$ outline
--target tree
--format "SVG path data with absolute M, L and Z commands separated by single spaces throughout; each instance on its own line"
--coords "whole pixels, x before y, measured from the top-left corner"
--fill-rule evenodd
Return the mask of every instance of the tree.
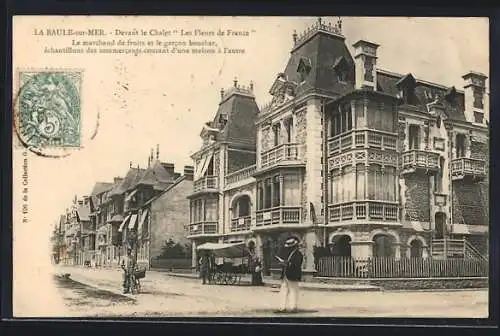
M 178 259 L 191 258 L 191 248 L 190 244 L 184 244 L 176 242 L 171 238 L 164 242 L 164 244 L 162 248 L 161 253 L 158 258 L 161 259 Z

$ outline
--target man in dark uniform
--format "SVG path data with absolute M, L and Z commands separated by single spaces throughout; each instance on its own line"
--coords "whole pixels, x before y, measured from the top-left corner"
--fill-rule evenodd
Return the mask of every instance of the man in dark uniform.
M 122 262 L 121 266 L 124 271 L 123 276 L 123 285 L 124 291 L 123 289 L 124 294 L 129 293 L 130 289 L 133 284 L 131 284 L 131 275 L 134 270 L 135 265 L 134 264 L 134 260 L 132 254 L 132 249 L 131 247 L 127 247 L 127 253 L 126 257 L 122 260 Z
M 200 261 L 200 271 L 202 279 L 202 283 L 205 284 L 209 283 L 210 271 L 210 257 L 208 253 L 204 253 Z
M 297 238 L 291 237 L 285 241 L 284 250 L 284 259 L 277 257 L 282 267 L 281 278 L 282 282 L 281 287 L 282 302 L 280 311 L 290 311 L 292 312 L 297 310 L 298 297 L 299 293 L 299 282 L 301 281 L 302 271 L 303 256 L 299 249 L 299 242 Z

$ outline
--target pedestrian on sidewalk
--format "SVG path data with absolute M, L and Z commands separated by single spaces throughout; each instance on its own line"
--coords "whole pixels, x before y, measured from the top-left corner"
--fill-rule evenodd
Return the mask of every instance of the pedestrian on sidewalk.
M 280 292 L 282 299 L 280 312 L 296 312 L 297 308 L 299 291 L 299 282 L 301 281 L 302 271 L 303 256 L 299 249 L 299 240 L 294 237 L 290 237 L 285 241 L 284 248 L 284 258 L 277 257 L 282 268 L 281 277 L 282 282 Z
M 252 281 L 252 285 L 256 286 L 260 286 L 264 285 L 263 281 L 262 272 L 262 264 L 259 258 L 255 258 L 255 260 L 253 263 Z
M 132 255 L 132 250 L 129 246 L 127 249 L 127 253 L 125 257 L 122 261 L 121 267 L 124 271 L 123 276 L 123 293 L 126 294 L 130 292 L 131 282 L 131 275 L 134 270 L 134 261 Z
M 208 253 L 204 253 L 200 260 L 200 272 L 202 280 L 202 284 L 207 284 L 207 281 L 209 284 L 210 266 L 210 255 L 209 257 Z

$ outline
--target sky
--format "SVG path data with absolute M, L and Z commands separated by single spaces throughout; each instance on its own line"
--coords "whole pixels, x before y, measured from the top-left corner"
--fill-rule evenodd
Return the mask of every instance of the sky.
M 231 87 L 236 76 L 240 84 L 247 85 L 252 81 L 259 106 L 270 100 L 269 90 L 276 76 L 286 65 L 292 45 L 292 34 L 295 29 L 299 34 L 309 25 L 315 22 L 317 18 L 254 17 L 239 18 L 231 17 L 141 17 L 15 17 L 13 32 L 13 68 L 58 68 L 83 69 L 82 94 L 82 134 L 83 148 L 64 158 L 54 159 L 39 157 L 29 154 L 29 226 L 18 223 L 20 216 L 21 150 L 14 148 L 14 248 L 20 248 L 29 242 L 32 249 L 46 250 L 46 242 L 35 243 L 34 235 L 48 236 L 58 216 L 69 206 L 74 195 L 82 196 L 90 193 L 96 181 L 112 181 L 114 176 L 125 176 L 131 162 L 136 166 L 145 167 L 151 149 L 159 145 L 161 161 L 174 163 L 177 171 L 182 172 L 183 165 L 193 165 L 190 156 L 202 144 L 199 136 L 203 123 L 212 119 L 220 101 L 220 89 Z M 343 17 L 343 32 L 351 52 L 353 43 L 361 38 L 379 44 L 377 67 L 394 72 L 405 74 L 410 72 L 417 78 L 463 89 L 462 75 L 473 70 L 489 75 L 489 47 L 488 18 L 375 18 Z M 63 47 L 71 45 L 75 37 L 62 37 L 34 36 L 33 30 L 47 28 L 70 28 L 74 29 L 101 28 L 106 30 L 157 29 L 245 30 L 251 32 L 249 37 L 215 37 L 217 45 L 232 48 L 245 48 L 245 54 L 197 55 L 103 55 L 75 54 L 67 55 L 42 53 L 45 46 Z M 338 17 L 323 18 L 324 22 L 336 22 Z M 132 42 L 139 39 L 131 36 Z

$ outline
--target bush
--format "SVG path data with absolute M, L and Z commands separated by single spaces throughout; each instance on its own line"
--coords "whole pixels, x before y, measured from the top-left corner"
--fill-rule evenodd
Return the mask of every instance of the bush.
M 192 252 L 191 248 L 191 244 L 184 244 L 175 242 L 171 237 L 169 240 L 165 241 L 160 254 L 157 258 L 160 259 L 191 259 Z

